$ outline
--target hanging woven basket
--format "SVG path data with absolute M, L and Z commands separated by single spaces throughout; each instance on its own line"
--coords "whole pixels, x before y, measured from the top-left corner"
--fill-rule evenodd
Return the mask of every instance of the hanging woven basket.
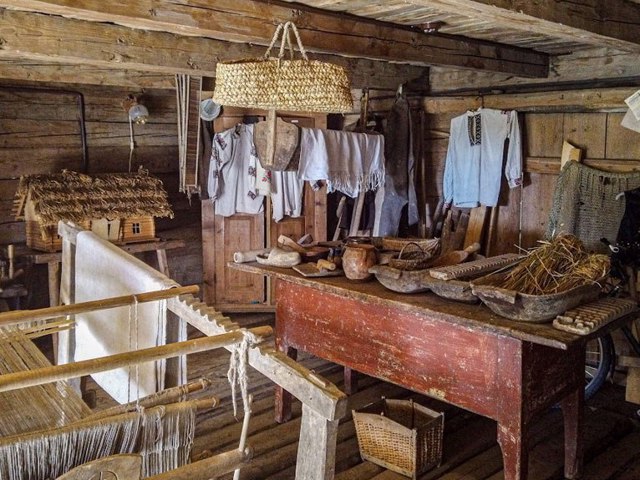
M 351 112 L 353 107 L 349 80 L 345 69 L 338 65 L 308 59 L 295 25 L 292 21 L 278 26 L 268 49 L 262 59 L 248 59 L 226 62 L 218 62 L 216 69 L 216 83 L 213 97 L 213 101 L 222 105 L 252 108 L 297 111 L 336 113 Z M 290 38 L 290 30 L 294 33 L 302 59 L 295 59 Z M 279 38 L 281 43 L 278 57 L 271 57 L 271 51 Z M 284 59 L 286 47 L 290 50 L 290 59 Z

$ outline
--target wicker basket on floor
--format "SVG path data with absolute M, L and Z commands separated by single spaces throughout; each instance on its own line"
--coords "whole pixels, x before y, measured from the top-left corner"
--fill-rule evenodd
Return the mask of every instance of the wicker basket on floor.
M 440 464 L 442 456 L 442 442 L 444 422 L 444 414 L 435 411 L 411 401 L 383 399 L 353 411 L 353 416 L 361 455 L 363 459 L 415 479 L 424 472 Z

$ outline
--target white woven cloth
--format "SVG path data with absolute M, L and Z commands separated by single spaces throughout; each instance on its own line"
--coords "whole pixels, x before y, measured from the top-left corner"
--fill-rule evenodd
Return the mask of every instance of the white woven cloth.
M 76 256 L 75 301 L 82 302 L 117 296 L 128 295 L 176 287 L 177 283 L 121 249 L 90 232 L 80 232 L 77 237 Z M 74 359 L 78 361 L 166 344 L 166 300 L 85 313 L 76 316 L 76 345 Z M 134 401 L 137 397 L 151 394 L 164 388 L 165 361 L 140 364 L 137 371 L 135 367 L 118 369 L 92 375 L 96 382 L 120 403 Z M 186 364 L 183 368 L 182 377 L 186 374 Z
M 311 181 L 326 180 L 328 192 L 339 191 L 353 198 L 357 197 L 359 193 L 377 189 L 384 180 L 385 169 L 384 164 L 384 139 L 382 135 L 378 135 L 319 129 L 301 128 L 300 150 L 300 161 L 298 171 L 299 179 Z

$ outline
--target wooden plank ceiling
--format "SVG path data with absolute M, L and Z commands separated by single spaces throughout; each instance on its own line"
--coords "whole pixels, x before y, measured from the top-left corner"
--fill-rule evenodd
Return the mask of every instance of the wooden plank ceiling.
M 103 71 L 147 72 L 144 81 L 155 81 L 155 76 L 182 72 L 214 77 L 216 61 L 259 56 L 270 39 L 277 23 L 293 19 L 300 29 L 302 41 L 315 58 L 341 63 L 354 72 L 360 72 L 355 85 L 364 86 L 381 71 L 385 82 L 403 81 L 433 65 L 506 73 L 520 77 L 547 77 L 550 56 L 598 46 L 636 53 L 640 52 L 640 4 L 630 0 L 536 0 L 341 0 L 141 0 L 136 2 L 93 0 L 0 0 L 0 77 L 27 74 L 42 78 L 37 72 L 49 65 L 57 65 L 56 74 L 62 79 L 60 65 L 78 65 L 94 83 L 107 76 Z M 29 66 L 15 70 L 16 63 Z

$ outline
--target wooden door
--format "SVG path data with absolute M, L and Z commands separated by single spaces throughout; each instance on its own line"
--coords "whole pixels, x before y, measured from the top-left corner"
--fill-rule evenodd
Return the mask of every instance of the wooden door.
M 264 248 L 265 229 L 264 214 L 252 215 L 239 214 L 228 217 L 224 217 L 214 214 L 214 206 L 212 200 L 205 200 L 202 204 L 203 268 L 204 274 L 204 298 L 205 302 L 227 310 L 237 304 L 250 305 L 262 305 L 265 301 L 265 280 L 253 275 L 226 268 L 226 264 L 233 260 L 233 252 L 255 250 Z

